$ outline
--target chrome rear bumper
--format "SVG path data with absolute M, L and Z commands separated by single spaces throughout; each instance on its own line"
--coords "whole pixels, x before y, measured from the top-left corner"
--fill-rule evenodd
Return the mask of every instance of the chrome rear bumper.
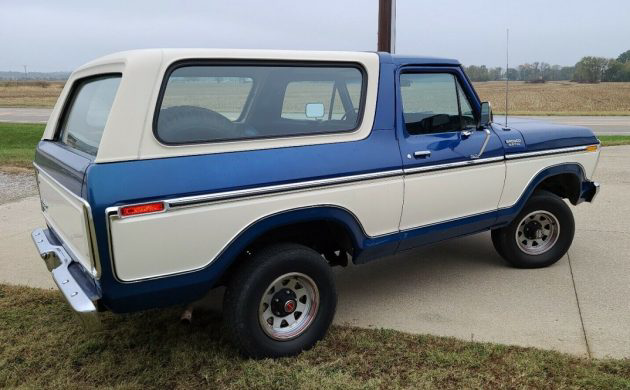
M 73 261 L 65 249 L 60 245 L 54 244 L 49 237 L 49 233 L 47 229 L 38 228 L 32 232 L 32 238 L 39 253 L 52 275 L 54 281 L 71 308 L 76 312 L 85 326 L 91 329 L 98 329 L 100 325 L 96 303 L 94 296 L 90 297 L 90 295 L 82 288 L 77 280 L 72 274 L 69 268 Z

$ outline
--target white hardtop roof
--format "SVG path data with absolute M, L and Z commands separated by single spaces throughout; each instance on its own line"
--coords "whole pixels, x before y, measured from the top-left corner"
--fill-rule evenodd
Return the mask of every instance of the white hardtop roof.
M 95 163 L 169 157 L 295 146 L 352 141 L 366 138 L 370 133 L 374 121 L 379 77 L 379 55 L 375 52 L 262 50 L 208 49 L 144 49 L 115 53 L 99 58 L 84 65 L 73 72 L 65 86 L 50 117 L 42 139 L 53 139 L 63 105 L 75 81 L 85 77 L 118 73 L 123 74 L 101 141 Z M 232 141 L 174 146 L 161 144 L 153 134 L 153 121 L 163 79 L 169 66 L 179 61 L 196 59 L 317 61 L 326 62 L 352 62 L 362 65 L 366 72 L 367 85 L 363 120 L 356 131 L 338 134 Z
M 310 60 L 314 61 L 321 60 L 345 60 L 350 61 L 362 59 L 369 57 L 377 56 L 377 52 L 343 51 L 320 51 L 298 50 L 232 49 L 186 48 L 165 48 L 163 49 L 143 49 L 124 51 L 114 53 L 98 58 L 79 67 L 76 71 L 79 71 L 107 64 L 118 63 L 128 63 L 129 61 L 142 60 L 159 57 L 164 62 L 172 62 L 172 61 L 186 58 L 193 59 L 213 58 L 228 59 L 256 59 L 267 60 L 271 59 L 288 60 Z

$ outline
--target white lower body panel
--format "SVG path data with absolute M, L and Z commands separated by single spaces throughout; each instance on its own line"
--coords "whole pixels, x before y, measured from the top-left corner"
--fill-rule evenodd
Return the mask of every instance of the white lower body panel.
M 376 236 L 397 231 L 400 217 L 403 193 L 403 177 L 395 177 L 340 185 L 336 186 L 212 203 L 206 205 L 174 209 L 164 213 L 120 219 L 112 218 L 110 225 L 114 264 L 117 277 L 123 281 L 133 281 L 192 271 L 209 265 L 235 237 L 253 223 L 269 215 L 288 210 L 313 206 L 332 205 L 345 208 L 356 216 L 369 236 Z
M 405 197 L 400 229 L 405 230 L 489 211 L 496 210 L 504 183 L 505 175 L 505 165 L 503 161 L 497 163 L 440 171 L 412 175 L 405 178 Z

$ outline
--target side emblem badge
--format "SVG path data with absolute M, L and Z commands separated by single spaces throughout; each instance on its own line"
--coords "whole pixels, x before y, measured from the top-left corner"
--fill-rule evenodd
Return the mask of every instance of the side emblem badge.
M 514 138 L 516 139 L 506 139 L 505 142 L 509 147 L 521 146 L 522 144 L 522 139 L 518 138 Z

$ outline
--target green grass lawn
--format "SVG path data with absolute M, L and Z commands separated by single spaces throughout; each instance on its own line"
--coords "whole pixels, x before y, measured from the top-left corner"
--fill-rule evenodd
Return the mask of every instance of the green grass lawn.
M 30 167 L 34 157 L 34 150 L 38 141 L 39 141 L 45 127 L 45 124 L 6 123 L 0 123 L 0 166 L 9 167 Z M 602 142 L 602 146 L 626 145 L 630 144 L 630 136 L 597 136 Z
M 297 357 L 274 360 L 250 360 L 242 358 L 222 337 L 219 312 L 196 312 L 193 324 L 185 325 L 178 322 L 179 308 L 149 311 L 131 315 L 104 314 L 104 331 L 90 334 L 85 333 L 57 292 L 23 287 L 0 285 L 0 388 L 92 388 L 96 386 L 116 388 L 256 388 L 260 389 L 327 388 L 575 388 L 630 389 L 630 360 L 592 360 L 549 351 L 484 343 L 459 341 L 451 338 L 411 335 L 389 330 L 369 330 L 334 326 L 326 338 L 313 349 Z
M 608 146 L 629 145 L 630 143 L 630 136 L 626 136 L 606 135 L 600 135 L 598 137 L 602 143 L 602 146 Z
M 21 167 L 30 167 L 34 157 L 35 146 L 41 138 L 45 125 L 41 124 L 5 123 L 0 123 L 0 166 Z

